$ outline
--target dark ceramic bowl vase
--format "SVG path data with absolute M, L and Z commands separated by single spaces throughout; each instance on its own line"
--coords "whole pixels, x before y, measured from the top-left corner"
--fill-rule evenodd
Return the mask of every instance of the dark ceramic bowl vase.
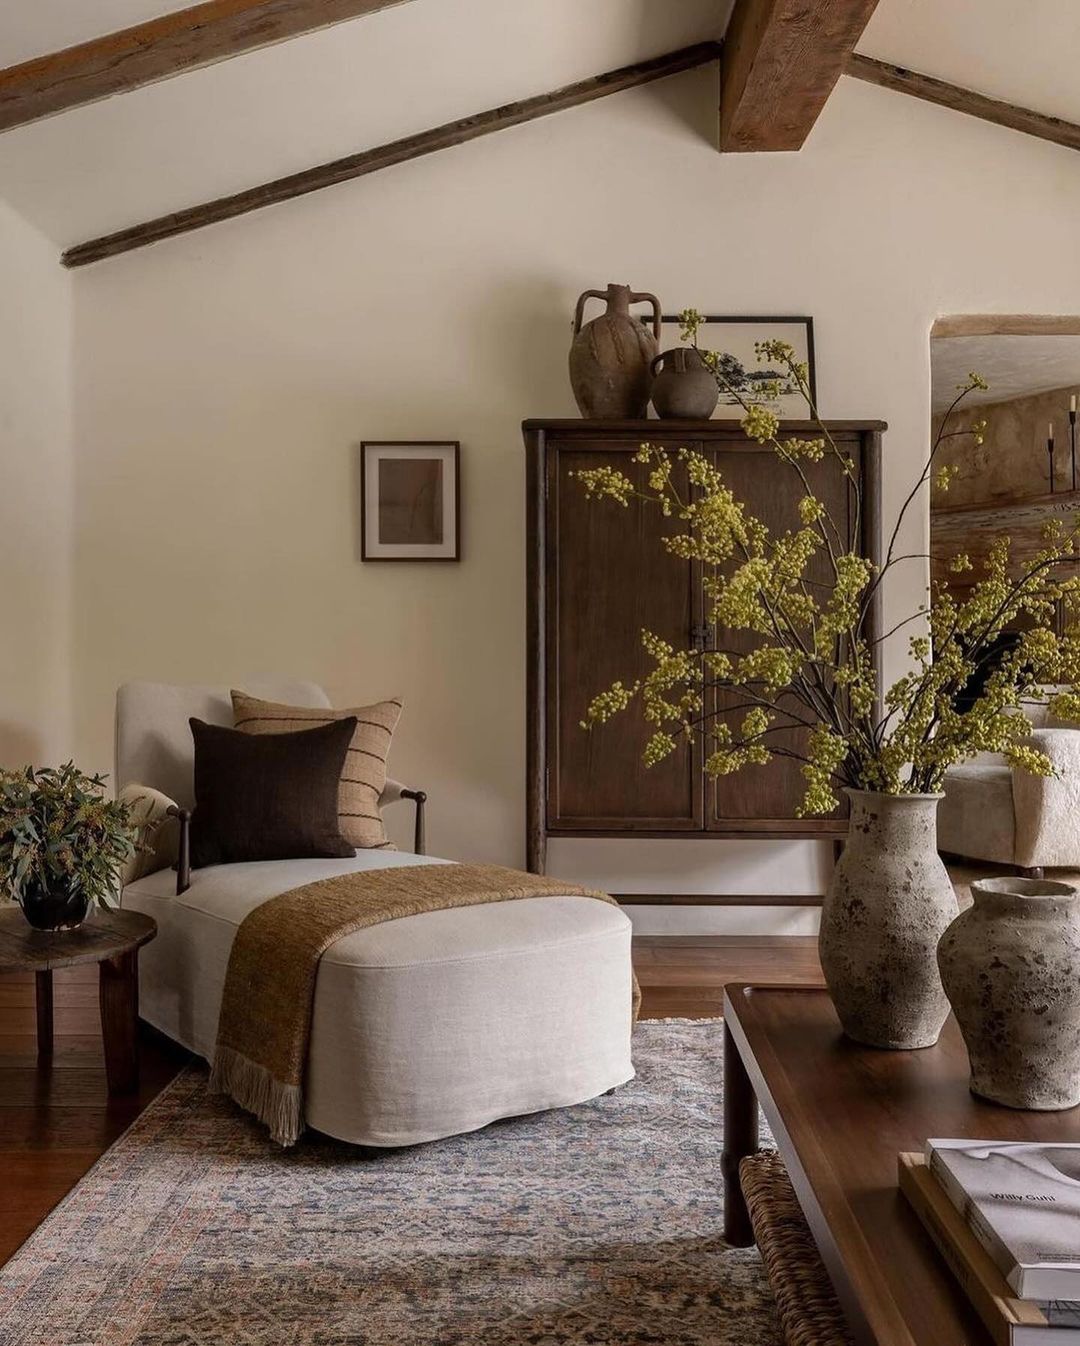
M 79 890 L 49 890 L 41 886 L 34 886 L 26 889 L 21 896 L 20 902 L 25 918 L 32 927 L 39 930 L 56 932 L 77 929 L 85 920 L 89 911 L 90 902 L 86 894 Z
M 651 401 L 660 419 L 682 418 L 695 419 L 709 419 L 716 407 L 719 394 L 715 376 L 706 365 L 698 350 L 692 347 L 681 347 L 668 350 L 654 359 L 650 367 L 654 377 L 651 390 Z

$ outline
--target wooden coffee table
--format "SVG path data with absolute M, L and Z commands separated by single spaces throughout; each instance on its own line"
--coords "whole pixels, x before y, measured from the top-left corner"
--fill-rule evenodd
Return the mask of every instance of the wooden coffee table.
M 723 1163 L 727 1240 L 742 1247 L 754 1241 L 738 1181 L 738 1161 L 758 1148 L 758 1102 L 768 1122 L 856 1343 L 863 1346 L 988 1346 L 992 1340 L 897 1188 L 897 1153 L 922 1150 L 928 1137 L 965 1137 L 1010 1140 L 1080 1141 L 1080 1108 L 1054 1113 L 1019 1112 L 980 1102 L 968 1092 L 968 1057 L 955 1022 L 950 1018 L 936 1047 L 905 1053 L 862 1048 L 843 1038 L 831 1000 L 823 988 L 732 985 L 725 987 L 725 1126 Z
M 132 911 L 95 911 L 76 931 L 44 932 L 33 929 L 18 908 L 0 909 L 0 973 L 34 971 L 36 980 L 37 1040 L 39 1058 L 53 1055 L 53 970 L 85 963 L 100 964 L 99 997 L 107 1082 L 110 1095 L 135 1091 L 138 1081 L 137 1030 L 138 993 L 137 950 L 157 934 L 154 918 Z

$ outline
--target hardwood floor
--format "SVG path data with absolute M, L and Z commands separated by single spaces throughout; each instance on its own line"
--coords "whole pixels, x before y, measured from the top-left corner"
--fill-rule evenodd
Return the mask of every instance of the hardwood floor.
M 8 1258 L 54 1206 L 132 1122 L 188 1058 L 187 1053 L 143 1025 L 140 1046 L 140 1088 L 130 1098 L 110 1099 L 107 1093 L 98 1004 L 98 968 L 91 966 L 57 970 L 54 975 L 55 1045 L 51 1062 L 38 1062 L 35 1031 L 34 981 L 31 974 L 0 975 L 0 1192 L 0 1263 Z
M 51 1062 L 38 1063 L 35 1034 L 34 984 L 31 976 L 0 976 L 0 1223 L 0 1263 L 7 1259 L 64 1195 L 122 1133 L 189 1058 L 185 1052 L 144 1025 L 141 1037 L 141 1076 L 139 1092 L 126 1100 L 107 1097 L 98 1013 L 97 968 L 85 967 L 55 972 L 55 1049 Z M 642 1017 L 708 1017 L 720 1014 L 723 984 L 736 980 L 785 983 L 821 981 L 815 939 L 798 937 L 655 937 L 635 939 L 635 965 L 643 993 Z
M 642 991 L 642 1017 L 709 1017 L 721 1015 L 724 984 L 735 981 L 784 984 L 822 982 L 816 936 L 638 936 L 634 942 L 634 965 Z

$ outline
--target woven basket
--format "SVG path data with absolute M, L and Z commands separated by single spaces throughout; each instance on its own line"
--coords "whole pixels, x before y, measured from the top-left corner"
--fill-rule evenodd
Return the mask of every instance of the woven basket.
M 761 1152 L 740 1161 L 740 1181 L 754 1233 L 777 1304 L 777 1311 L 787 1346 L 851 1346 L 852 1339 L 781 1159 L 775 1152 Z

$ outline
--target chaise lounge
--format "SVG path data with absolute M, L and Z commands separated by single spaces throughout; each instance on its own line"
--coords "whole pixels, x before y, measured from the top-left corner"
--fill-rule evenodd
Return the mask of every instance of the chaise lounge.
M 322 956 L 316 983 L 304 1104 L 307 1125 L 344 1141 L 373 1146 L 401 1146 L 477 1129 L 500 1118 L 581 1103 L 628 1081 L 634 1074 L 630 1056 L 631 1002 L 630 920 L 614 905 L 559 895 L 419 914 L 369 927 L 338 940 Z M 122 904 L 155 917 L 159 937 L 144 950 L 140 971 L 140 1013 L 150 1024 L 212 1062 L 223 986 L 234 936 L 245 915 L 270 898 L 313 881 L 357 870 L 450 863 L 417 854 L 371 848 L 346 859 L 299 859 L 210 866 L 192 871 L 189 888 L 179 893 L 171 862 L 125 886 Z M 116 712 L 116 782 L 158 790 L 185 810 L 194 806 L 193 755 L 189 716 L 227 727 L 233 723 L 229 689 L 136 682 L 119 688 Z M 250 693 L 298 706 L 329 708 L 325 692 L 311 683 L 248 682 Z M 417 795 L 389 781 L 379 805 Z

